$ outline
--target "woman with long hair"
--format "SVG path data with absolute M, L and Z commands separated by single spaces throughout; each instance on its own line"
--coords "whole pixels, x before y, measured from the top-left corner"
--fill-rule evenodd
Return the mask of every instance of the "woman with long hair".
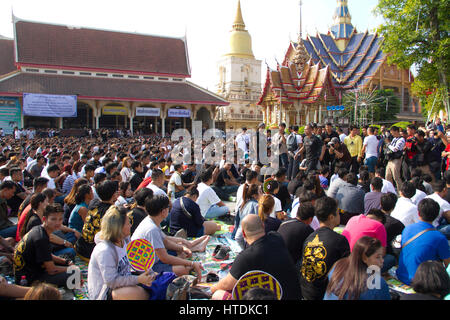
M 128 156 L 122 159 L 122 167 L 120 173 L 122 177 L 122 181 L 124 182 L 128 182 L 131 178 L 133 174 L 132 170 L 131 169 L 132 159 Z
M 84 223 L 86 217 L 88 212 L 88 208 L 90 201 L 92 201 L 94 197 L 92 189 L 88 184 L 85 184 L 80 186 L 76 194 L 75 199 L 76 205 L 73 209 L 70 215 L 69 222 L 69 227 L 76 230 L 81 233 Z
M 19 226 L 19 231 L 20 239 L 34 226 L 42 223 L 42 219 L 45 207 L 49 204 L 47 197 L 43 193 L 39 193 L 32 196 L 30 202 L 31 206 L 31 210 L 27 214 L 24 219 L 23 224 Z
M 121 207 L 111 206 L 106 212 L 101 221 L 101 228 L 96 237 L 96 245 L 93 251 L 89 262 L 88 271 L 88 286 L 89 298 L 93 300 L 148 300 L 149 294 L 145 288 L 140 285 L 150 287 L 154 279 L 150 269 L 146 271 L 138 276 L 131 274 L 131 267 L 127 255 L 127 245 L 130 241 L 130 235 L 131 225 L 127 215 L 127 209 Z
M 273 218 L 277 218 L 284 219 L 286 216 L 282 209 L 282 205 L 280 200 L 274 195 L 278 193 L 280 187 L 279 183 L 275 180 L 271 180 L 267 183 L 266 190 L 267 188 L 266 193 L 267 194 L 272 196 L 275 203 L 270 214 Z
M 277 231 L 282 221 L 277 218 L 272 217 L 271 214 L 275 205 L 274 197 L 270 195 L 264 195 L 260 197 L 258 204 L 258 215 L 263 223 L 265 228 L 265 232 L 266 234 L 271 231 Z
M 351 253 L 348 257 L 338 260 L 332 268 L 328 275 L 329 281 L 325 295 L 323 300 L 390 300 L 389 288 L 386 282 L 381 276 L 381 269 L 383 265 L 383 261 L 384 249 L 379 240 L 368 236 L 363 236 L 355 244 Z
M 75 181 L 72 188 L 70 192 L 64 199 L 64 208 L 63 225 L 68 225 L 70 216 L 72 211 L 76 205 L 77 204 L 75 198 L 79 188 L 83 185 L 89 184 L 88 180 L 84 178 L 80 178 L 76 180 Z
M 242 248 L 246 247 L 245 246 L 245 241 L 243 236 L 241 227 L 240 223 L 247 215 L 252 214 L 258 214 L 258 201 L 262 195 L 262 192 L 260 188 L 257 184 L 249 184 L 245 183 L 243 189 L 242 204 L 238 209 L 238 213 L 239 217 L 237 225 L 235 225 L 236 232 L 235 233 L 235 239 Z

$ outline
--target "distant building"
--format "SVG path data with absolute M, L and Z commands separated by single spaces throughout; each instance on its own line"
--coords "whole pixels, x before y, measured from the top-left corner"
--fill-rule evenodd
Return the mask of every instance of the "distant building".
M 241 10 L 240 1 L 238 1 L 236 17 L 233 23 L 229 41 L 228 53 L 224 54 L 218 63 L 218 76 L 217 93 L 231 103 L 229 106 L 218 106 L 216 116 L 217 126 L 223 129 L 228 128 L 238 129 L 242 127 L 255 128 L 263 119 L 262 111 L 256 106 L 261 90 L 261 60 L 255 59 L 252 49 L 252 42 L 250 34 L 245 28 Z
M 191 75 L 186 39 L 83 28 L 27 21 L 14 17 L 14 39 L 0 39 L 0 101 L 15 99 L 21 107 L 24 93 L 60 95 L 77 95 L 77 118 L 66 118 L 34 117 L 21 115 L 22 126 L 72 128 L 116 128 L 139 129 L 146 133 L 168 134 L 178 127 L 190 129 L 194 120 L 201 120 L 205 128 L 213 128 L 216 106 L 225 106 L 229 104 L 225 99 L 188 81 Z
M 276 123 L 281 120 L 291 124 L 295 123 L 303 125 L 311 121 L 320 122 L 330 117 L 333 111 L 328 111 L 327 106 L 341 105 L 343 96 L 347 91 L 378 88 L 378 89 L 393 89 L 400 99 L 401 103 L 401 111 L 397 117 L 402 120 L 422 120 L 421 107 L 418 100 L 411 95 L 411 86 L 414 78 L 409 70 L 398 69 L 395 65 L 387 66 L 386 55 L 381 49 L 383 38 L 376 34 L 371 34 L 367 31 L 359 34 L 352 24 L 347 0 L 337 0 L 337 7 L 333 17 L 334 22 L 327 34 L 318 33 L 314 36 L 308 35 L 303 39 L 301 34 L 297 43 L 291 41 L 283 62 L 276 70 L 272 70 L 268 67 L 266 83 L 258 103 L 264 114 L 264 120 L 269 123 Z M 348 119 L 340 119 L 341 124 L 348 124 Z

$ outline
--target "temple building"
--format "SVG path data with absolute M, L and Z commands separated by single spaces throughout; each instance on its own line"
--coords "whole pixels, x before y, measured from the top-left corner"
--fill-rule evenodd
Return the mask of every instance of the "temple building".
M 13 17 L 14 39 L 0 38 L 0 111 L 15 108 L 19 115 L 19 121 L 11 121 L 22 127 L 95 128 L 127 128 L 132 131 L 138 129 L 147 134 L 152 133 L 167 134 L 178 128 L 190 129 L 194 120 L 202 120 L 204 128 L 213 128 L 215 115 L 217 106 L 225 106 L 229 104 L 225 99 L 189 81 L 191 73 L 186 37 L 179 38 L 102 30 L 43 23 L 23 20 Z M 24 94 L 39 94 L 76 96 L 76 117 L 27 116 L 23 114 L 23 104 Z
M 372 34 L 367 31 L 359 34 L 352 23 L 347 0 L 337 0 L 337 7 L 333 17 L 334 23 L 326 34 L 318 33 L 314 36 L 307 34 L 304 40 L 300 29 L 299 41 L 290 43 L 283 62 L 274 71 L 267 67 L 267 76 L 263 91 L 258 103 L 261 107 L 264 114 L 264 121 L 271 124 L 283 121 L 289 124 L 295 123 L 303 125 L 311 121 L 320 122 L 329 118 L 332 112 L 328 110 L 328 106 L 342 105 L 342 97 L 346 92 L 370 89 L 393 89 L 400 99 L 401 103 L 401 110 L 397 117 L 403 120 L 422 120 L 421 109 L 418 99 L 411 96 L 411 86 L 414 78 L 409 70 L 402 70 L 393 65 L 388 65 L 386 60 L 387 56 L 381 49 L 383 38 L 376 33 Z M 339 119 L 339 124 L 348 124 L 348 119 Z
M 218 76 L 217 93 L 228 101 L 231 105 L 217 107 L 216 119 L 218 128 L 225 129 L 233 128 L 238 129 L 242 127 L 255 128 L 263 119 L 263 114 L 256 104 L 261 93 L 261 60 L 257 60 L 254 56 L 252 49 L 252 40 L 250 34 L 246 29 L 242 14 L 240 1 L 238 0 L 237 6 L 237 10 L 230 34 L 228 50 L 221 58 L 218 63 Z

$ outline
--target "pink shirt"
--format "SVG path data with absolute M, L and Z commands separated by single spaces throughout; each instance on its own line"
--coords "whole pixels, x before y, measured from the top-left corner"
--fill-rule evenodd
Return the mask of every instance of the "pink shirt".
M 363 214 L 355 216 L 350 219 L 344 229 L 342 235 L 346 237 L 352 251 L 354 245 L 361 237 L 365 236 L 369 236 L 377 239 L 381 241 L 382 246 L 386 247 L 387 239 L 386 229 L 383 224 L 377 221 L 367 217 Z

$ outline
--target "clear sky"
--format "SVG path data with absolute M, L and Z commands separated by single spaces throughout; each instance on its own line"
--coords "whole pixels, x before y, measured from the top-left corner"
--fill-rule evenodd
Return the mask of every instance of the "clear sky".
M 187 38 L 192 77 L 191 81 L 214 92 L 218 78 L 216 64 L 220 57 L 226 53 L 230 32 L 237 8 L 237 0 L 78 0 L 74 1 L 60 0 L 0 0 L 0 35 L 13 38 L 13 30 L 11 19 L 11 8 L 16 17 L 27 20 L 110 30 L 177 37 L 182 37 L 186 34 Z M 272 67 L 276 66 L 275 60 L 282 61 L 290 41 L 298 38 L 300 16 L 299 11 L 299 0 L 241 0 L 242 13 L 246 27 L 252 37 L 253 52 L 256 58 L 262 61 L 262 75 L 265 76 L 265 61 Z M 303 33 L 314 34 L 319 31 L 325 34 L 332 23 L 332 18 L 337 0 L 303 0 Z M 374 16 L 372 12 L 379 0 L 349 0 L 348 4 L 353 24 L 359 32 L 372 31 L 382 23 L 382 18 Z

